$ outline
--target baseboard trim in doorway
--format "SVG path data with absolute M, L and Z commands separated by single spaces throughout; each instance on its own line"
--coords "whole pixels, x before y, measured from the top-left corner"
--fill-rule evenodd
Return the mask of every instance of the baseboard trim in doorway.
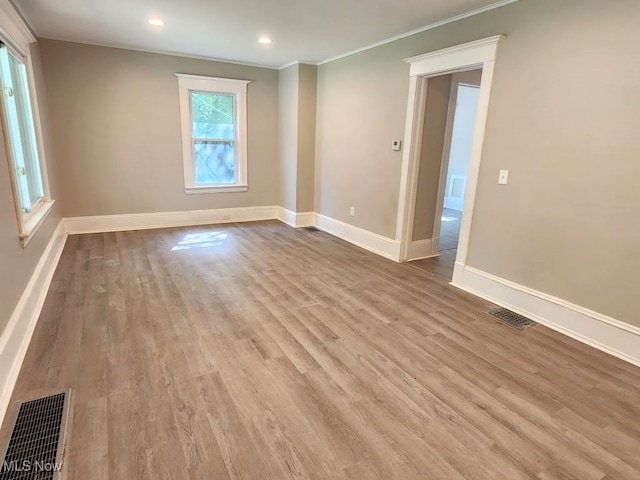
M 458 264 L 452 285 L 484 299 L 513 311 L 588 345 L 640 367 L 640 328 L 634 326 L 553 296 L 532 289 L 468 266 L 462 266 Z
M 224 223 L 257 221 L 278 219 L 278 206 L 256 206 L 252 207 L 229 208 L 205 210 L 162 212 L 77 217 L 69 217 L 64 219 L 68 234 L 98 233 L 173 227 L 192 226 Z
M 439 255 L 438 247 L 439 243 L 438 239 L 424 239 L 422 240 L 412 241 L 409 245 L 407 253 L 408 258 L 405 260 L 406 262 L 434 257 Z
M 54 232 L 10 318 L 0 339 L 0 425 L 2 425 L 19 373 L 48 292 L 56 268 L 64 247 L 67 236 L 64 222 L 61 220 Z

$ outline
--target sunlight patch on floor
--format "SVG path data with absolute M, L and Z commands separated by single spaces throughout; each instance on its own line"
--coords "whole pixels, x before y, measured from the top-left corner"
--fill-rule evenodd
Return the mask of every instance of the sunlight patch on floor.
M 214 247 L 222 245 L 228 234 L 220 232 L 202 232 L 200 233 L 188 234 L 175 246 L 171 249 L 172 251 L 185 250 L 199 248 L 203 248 Z

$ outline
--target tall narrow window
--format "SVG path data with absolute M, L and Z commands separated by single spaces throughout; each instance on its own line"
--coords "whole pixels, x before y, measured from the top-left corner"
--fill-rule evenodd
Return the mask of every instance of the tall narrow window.
M 196 92 L 190 92 L 191 103 L 192 128 L 195 184 L 199 185 L 214 184 L 234 184 L 236 180 L 236 130 L 235 99 L 234 95 L 216 93 Z
M 4 114 L 10 153 L 10 157 L 14 165 L 15 178 L 21 213 L 27 217 L 44 199 L 44 191 L 39 159 L 32 108 L 27 79 L 27 71 L 24 62 L 8 50 L 8 46 L 2 45 L 0 49 L 0 79 L 2 86 Z
M 36 107 L 33 96 L 34 92 L 30 90 L 30 70 L 29 58 L 13 51 L 5 44 L 0 41 L 0 114 L 16 207 L 19 235 L 22 245 L 26 244 L 50 212 L 53 202 L 48 195 L 45 169 L 39 142 L 39 126 Z
M 183 156 L 185 189 L 186 193 L 203 193 L 247 191 L 247 180 L 246 104 L 247 81 L 178 74 L 183 142 Z

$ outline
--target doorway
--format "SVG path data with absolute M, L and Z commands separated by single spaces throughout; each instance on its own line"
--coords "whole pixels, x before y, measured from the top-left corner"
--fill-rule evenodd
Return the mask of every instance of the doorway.
M 481 70 L 452 74 L 449 107 L 442 159 L 440 188 L 438 206 L 442 207 L 436 213 L 436 218 L 440 224 L 434 228 L 434 237 L 438 239 L 438 252 L 457 250 L 459 238 L 461 223 L 465 205 L 465 195 L 478 107 L 481 76 Z
M 496 56 L 498 45 L 505 38 L 502 34 L 410 58 L 404 61 L 410 64 L 409 75 L 409 87 L 403 158 L 402 161 L 396 230 L 396 240 L 398 244 L 398 262 L 412 260 L 413 229 L 415 216 L 416 198 L 425 113 L 425 108 L 427 101 L 427 87 L 433 77 L 473 70 L 482 69 L 481 84 L 479 90 L 476 120 L 464 196 L 464 206 L 460 222 L 458 246 L 456 250 L 452 285 L 462 285 L 466 264 L 479 170 Z M 431 249 L 431 256 L 439 256 L 439 248 L 435 248 L 435 238 L 425 240 L 425 250 L 428 245 Z M 437 228 L 441 228 L 441 222 L 437 222 Z

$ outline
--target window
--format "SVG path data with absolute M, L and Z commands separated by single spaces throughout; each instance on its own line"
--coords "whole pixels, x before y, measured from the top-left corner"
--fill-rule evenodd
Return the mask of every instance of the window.
M 184 175 L 185 193 L 206 193 L 247 191 L 246 96 L 248 81 L 178 74 L 182 131 Z
M 30 93 L 29 71 L 25 62 L 27 59 L 11 50 L 7 45 L 0 43 L 0 75 L 2 122 L 9 165 L 12 175 L 12 182 L 18 219 L 20 237 L 24 245 L 49 213 L 52 202 L 47 198 L 38 145 L 34 109 Z

